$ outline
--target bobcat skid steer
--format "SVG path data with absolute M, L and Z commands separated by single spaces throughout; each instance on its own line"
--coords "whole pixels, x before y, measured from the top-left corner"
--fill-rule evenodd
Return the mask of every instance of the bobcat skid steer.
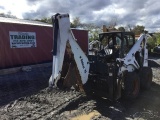
M 99 40 L 89 43 L 89 51 L 87 55 L 84 53 L 77 43 L 75 38 L 70 28 L 70 22 L 68 14 L 56 14 L 53 18 L 54 35 L 53 58 L 53 63 L 52 74 L 49 80 L 49 87 L 64 88 L 69 88 L 73 87 L 78 90 L 90 95 L 97 95 L 101 97 L 105 97 L 111 100 L 115 100 L 119 99 L 123 95 L 127 98 L 137 98 L 140 88 L 145 89 L 149 89 L 151 85 L 152 79 L 152 69 L 148 65 L 148 52 L 146 43 L 149 36 L 146 34 L 142 34 L 136 42 L 132 32 L 104 32 L 99 34 Z

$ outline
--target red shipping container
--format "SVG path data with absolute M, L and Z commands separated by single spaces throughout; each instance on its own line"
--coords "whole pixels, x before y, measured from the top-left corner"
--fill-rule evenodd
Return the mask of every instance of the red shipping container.
M 51 25 L 39 22 L 33 21 L 23 20 L 7 18 L 0 18 L 0 68 L 4 68 L 11 67 L 26 65 L 33 64 L 41 63 L 49 61 L 52 61 L 52 56 L 51 51 L 53 48 L 53 29 Z M 35 33 L 36 37 L 36 47 L 16 48 L 11 48 L 10 41 L 11 37 L 9 32 L 31 32 Z M 82 30 L 72 29 L 74 35 L 77 40 L 78 43 L 84 52 L 87 53 L 88 51 L 88 31 Z

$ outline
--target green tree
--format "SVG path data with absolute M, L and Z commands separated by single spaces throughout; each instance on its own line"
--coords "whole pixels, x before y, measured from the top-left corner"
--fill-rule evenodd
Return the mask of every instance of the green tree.
M 135 33 L 137 35 L 138 35 L 144 32 L 145 27 L 140 25 L 136 25 L 136 27 L 135 25 L 131 31 Z
M 81 22 L 79 17 L 75 17 L 73 20 L 73 22 L 71 22 L 71 28 L 73 28 L 82 27 Z
M 122 32 L 125 32 L 125 28 L 123 27 L 119 27 L 118 30 Z
M 71 28 L 79 28 L 85 30 L 87 30 L 89 34 L 89 41 L 92 41 L 98 39 L 100 31 L 101 31 L 100 27 L 99 27 L 92 23 L 87 23 L 89 24 L 85 23 L 82 23 L 79 17 L 75 17 L 71 23 Z
M 50 18 L 45 18 L 45 17 L 41 19 L 35 19 L 35 21 L 38 21 L 50 24 L 52 24 L 52 19 Z
M 156 38 L 156 46 L 159 45 L 160 45 L 160 33 L 158 32 L 159 33 L 155 33 L 154 35 Z
M 89 34 L 89 41 L 97 40 L 99 37 L 99 33 L 103 31 L 102 30 L 99 26 L 94 25 L 96 24 L 91 23 L 89 24 L 82 24 L 83 28 L 83 29 L 88 30 Z
M 6 14 L 4 13 L 0 13 L 0 17 L 11 18 L 18 18 L 10 13 Z
M 126 27 L 125 25 L 125 31 L 132 31 L 133 29 L 133 25 L 129 24 L 128 23 Z
M 151 36 L 153 37 L 148 38 L 147 44 L 148 48 L 148 52 L 151 52 L 151 48 L 152 50 L 156 45 L 156 40 L 155 36 Z

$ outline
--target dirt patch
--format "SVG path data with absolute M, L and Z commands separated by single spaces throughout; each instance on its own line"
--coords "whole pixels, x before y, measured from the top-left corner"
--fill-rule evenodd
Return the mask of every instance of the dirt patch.
M 70 120 L 89 120 L 95 118 L 96 118 L 101 114 L 99 112 L 94 110 L 94 111 L 91 112 L 87 114 L 83 114 L 75 117 Z
M 57 89 L 49 90 L 47 88 L 48 84 L 48 80 L 50 76 L 51 72 L 51 67 L 40 69 L 42 70 L 34 70 L 30 73 L 28 72 L 13 74 L 8 78 L 8 76 L 0 76 L 1 80 L 2 78 L 7 81 L 4 86 L 0 81 L 0 106 L 1 104 L 0 113 L 0 119 L 4 119 L 8 120 L 13 119 L 35 119 L 50 120 L 54 119 L 59 120 L 69 120 L 71 119 L 76 120 L 84 118 L 88 119 L 97 120 L 106 120 L 110 119 L 121 120 L 135 119 L 133 120 L 144 119 L 159 120 L 160 118 L 160 70 L 160 59 L 150 59 L 149 64 L 152 68 L 153 72 L 153 81 L 151 90 L 141 91 L 138 99 L 127 101 L 123 99 L 116 102 L 112 102 L 108 100 L 100 98 L 96 98 L 85 96 L 77 91 L 71 90 L 62 91 Z M 11 84 L 11 78 L 15 79 L 14 80 L 13 84 Z M 23 73 L 23 76 L 27 75 L 26 77 L 21 77 Z M 30 75 L 28 78 L 27 76 Z M 13 86 L 14 83 L 14 88 Z

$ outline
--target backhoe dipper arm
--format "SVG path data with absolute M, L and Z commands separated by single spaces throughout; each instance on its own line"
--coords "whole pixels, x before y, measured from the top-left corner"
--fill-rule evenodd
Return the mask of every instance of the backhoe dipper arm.
M 85 84 L 86 83 L 88 79 L 89 69 L 89 64 L 87 56 L 84 53 L 80 47 L 77 43 L 75 38 L 70 28 L 70 24 L 69 15 L 67 14 L 57 14 L 52 18 L 54 22 L 53 28 L 54 26 L 54 34 L 53 39 L 54 37 L 53 58 L 52 74 L 49 80 L 49 87 L 57 86 L 57 83 L 59 79 L 60 81 L 62 69 L 64 58 L 65 51 L 67 42 L 69 42 L 70 46 L 71 46 L 71 50 L 74 56 L 75 61 L 80 75 L 83 84 Z

